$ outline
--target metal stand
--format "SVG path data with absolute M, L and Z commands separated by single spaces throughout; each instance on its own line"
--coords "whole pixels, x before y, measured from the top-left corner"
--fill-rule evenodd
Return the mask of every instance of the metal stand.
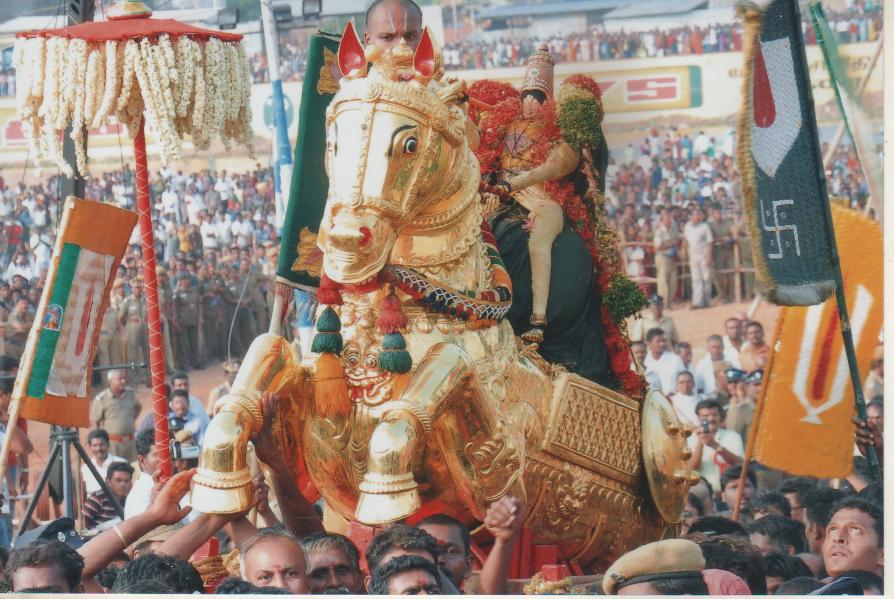
M 40 497 L 49 479 L 52 467 L 61 454 L 63 478 L 64 513 L 66 517 L 74 518 L 74 482 L 70 452 L 72 447 L 76 450 L 98 484 L 109 499 L 120 518 L 124 519 L 123 509 L 108 487 L 80 442 L 77 428 L 52 426 L 50 438 L 52 442 L 50 455 L 45 468 L 30 500 L 17 535 L 18 537 L 25 532 L 36 508 Z

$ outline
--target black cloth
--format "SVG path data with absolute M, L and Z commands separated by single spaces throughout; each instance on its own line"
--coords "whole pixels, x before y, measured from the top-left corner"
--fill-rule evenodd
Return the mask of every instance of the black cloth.
M 538 351 L 546 361 L 560 364 L 576 374 L 615 390 L 619 386 L 611 372 L 600 316 L 600 299 L 597 295 L 592 259 L 583 240 L 570 227 L 566 218 L 565 227 L 553 244 L 550 289 L 546 316 L 548 324 L 544 330 L 544 341 Z M 528 251 L 528 234 L 523 228 L 524 220 L 522 210 L 513 206 L 497 214 L 491 224 L 501 255 L 512 282 L 513 290 L 512 305 L 507 316 L 516 334 L 520 335 L 531 328 L 532 288 L 530 257 Z

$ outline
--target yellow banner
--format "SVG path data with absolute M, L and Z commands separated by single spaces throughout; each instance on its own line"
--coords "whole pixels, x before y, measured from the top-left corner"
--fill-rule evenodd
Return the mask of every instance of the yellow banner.
M 780 469 L 795 475 L 823 478 L 842 477 L 851 473 L 855 429 L 850 420 L 855 413 L 854 396 L 842 340 L 836 301 L 833 297 L 823 303 L 808 307 L 783 307 L 778 318 L 774 350 L 771 354 L 759 401 L 763 402 L 755 440 L 754 459 L 768 467 Z M 867 374 L 883 325 L 883 259 L 882 230 L 879 224 L 851 210 L 833 205 L 832 211 L 852 332 L 861 376 Z

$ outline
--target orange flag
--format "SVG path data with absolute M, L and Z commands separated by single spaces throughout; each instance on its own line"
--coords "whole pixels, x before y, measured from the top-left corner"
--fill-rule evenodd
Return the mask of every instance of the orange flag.
M 778 320 L 774 349 L 771 354 L 759 400 L 762 404 L 754 445 L 754 458 L 762 464 L 796 475 L 823 478 L 844 477 L 852 471 L 854 428 L 850 418 L 855 414 L 854 396 L 842 340 L 836 301 L 833 297 L 823 303 L 807 307 L 783 307 Z M 883 324 L 883 250 L 881 225 L 855 212 L 833 204 L 832 215 L 840 255 L 845 292 L 859 369 L 862 377 L 867 373 Z
M 90 379 L 103 316 L 108 304 L 110 291 L 137 217 L 136 213 L 107 204 L 79 199 L 69 196 L 66 200 L 47 279 L 21 362 L 13 393 L 14 398 L 24 399 L 21 417 L 53 424 L 81 427 L 89 426 Z

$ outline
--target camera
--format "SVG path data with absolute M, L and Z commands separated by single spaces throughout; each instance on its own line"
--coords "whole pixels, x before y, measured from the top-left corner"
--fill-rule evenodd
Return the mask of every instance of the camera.
M 701 428 L 704 433 L 708 433 L 709 431 L 709 421 L 706 419 L 701 419 L 700 424 Z
M 171 460 L 183 459 L 187 460 L 194 459 L 198 459 L 200 455 L 201 449 L 200 447 L 193 445 L 187 445 L 185 446 L 180 442 L 172 440 L 170 444 L 171 456 Z

